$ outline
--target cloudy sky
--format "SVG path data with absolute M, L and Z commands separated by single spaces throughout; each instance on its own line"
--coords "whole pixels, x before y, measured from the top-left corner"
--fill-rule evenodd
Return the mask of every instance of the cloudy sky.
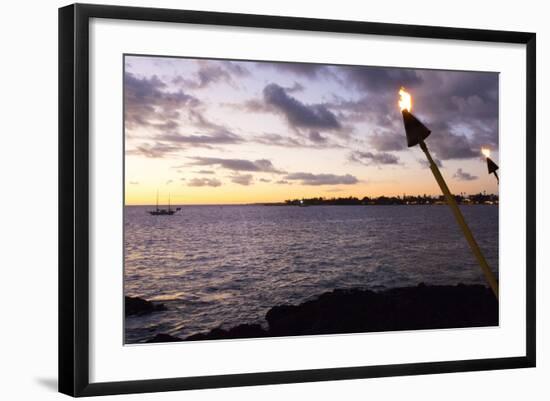
M 498 74 L 492 73 L 402 69 L 378 67 L 236 61 L 134 56 L 126 56 L 124 69 L 125 133 L 125 187 L 127 204 L 154 204 L 157 188 L 163 203 L 170 193 L 173 204 L 192 204 L 274 202 L 292 198 L 313 197 L 367 196 L 440 193 L 419 147 L 407 148 L 402 119 L 397 103 L 399 87 L 404 86 L 413 96 L 413 113 L 433 131 L 427 143 L 454 193 L 499 192 L 494 177 L 488 176 L 485 162 L 480 153 L 481 146 L 492 149 L 492 157 L 498 164 Z

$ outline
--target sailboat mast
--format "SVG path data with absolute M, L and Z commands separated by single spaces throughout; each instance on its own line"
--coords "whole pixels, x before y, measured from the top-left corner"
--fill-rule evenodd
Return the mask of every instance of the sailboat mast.
M 158 212 L 159 208 L 158 208 L 159 192 L 157 188 L 156 201 L 156 209 Z
M 169 193 L 168 208 L 169 213 L 170 211 L 170 198 L 171 194 Z

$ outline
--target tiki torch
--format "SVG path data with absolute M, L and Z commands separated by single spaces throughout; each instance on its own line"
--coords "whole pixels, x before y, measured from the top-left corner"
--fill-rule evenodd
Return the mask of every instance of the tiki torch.
M 486 157 L 487 166 L 488 170 L 488 174 L 494 174 L 497 180 L 497 183 L 499 183 L 499 177 L 496 171 L 500 168 L 499 167 L 490 157 L 490 149 L 486 148 L 482 148 L 481 150 L 482 154 Z
M 411 95 L 402 88 L 399 90 L 400 99 L 398 103 L 402 113 L 407 140 L 408 147 L 419 145 L 426 156 L 428 160 L 430 168 L 452 212 L 483 272 L 487 281 L 498 300 L 498 283 L 464 218 L 439 169 L 433 159 L 424 140 L 432 133 L 427 127 L 411 113 L 412 107 L 412 100 Z

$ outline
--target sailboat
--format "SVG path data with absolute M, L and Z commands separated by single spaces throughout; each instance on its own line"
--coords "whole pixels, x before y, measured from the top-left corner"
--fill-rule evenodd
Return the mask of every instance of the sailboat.
M 159 208 L 158 199 L 159 199 L 158 195 L 158 191 L 157 189 L 156 205 L 156 209 L 154 210 L 150 210 L 147 212 L 151 215 L 155 216 L 174 215 L 176 212 L 181 210 L 181 208 L 172 209 L 170 205 L 170 195 L 169 193 L 168 207 L 167 209 L 163 209 Z

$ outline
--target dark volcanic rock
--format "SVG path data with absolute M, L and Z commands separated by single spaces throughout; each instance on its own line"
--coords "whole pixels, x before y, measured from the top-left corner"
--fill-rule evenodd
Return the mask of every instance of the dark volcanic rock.
M 268 326 L 267 331 L 257 324 L 242 324 L 227 330 L 216 328 L 207 333 L 201 333 L 189 336 L 184 340 L 204 340 L 328 334 L 450 328 L 494 326 L 498 324 L 498 302 L 489 288 L 479 285 L 429 286 L 422 283 L 415 287 L 405 287 L 376 292 L 368 290 L 353 289 L 347 290 L 336 290 L 322 294 L 316 299 L 297 305 L 282 305 L 271 308 L 266 315 Z
M 176 342 L 181 341 L 183 340 L 178 337 L 163 333 L 158 333 L 160 334 L 157 334 L 153 337 L 145 341 L 145 343 L 157 343 L 172 342 Z
M 268 336 L 288 336 L 312 334 L 326 334 L 446 328 L 473 327 L 498 325 L 498 302 L 490 290 L 482 285 L 430 286 L 421 284 L 416 287 L 395 288 L 380 292 L 365 290 L 336 290 L 323 294 L 318 298 L 296 306 L 288 305 L 276 306 L 269 310 L 266 316 L 269 325 Z
M 138 315 L 142 315 L 151 313 L 157 311 L 163 311 L 167 309 L 164 304 L 160 304 L 154 303 L 138 297 L 133 297 L 125 296 L 125 312 L 126 316 Z
M 210 332 L 196 334 L 186 337 L 185 340 L 193 341 L 200 340 L 232 339 L 243 338 L 253 338 L 264 337 L 269 334 L 258 324 L 242 324 L 227 330 L 219 328 L 212 329 Z

